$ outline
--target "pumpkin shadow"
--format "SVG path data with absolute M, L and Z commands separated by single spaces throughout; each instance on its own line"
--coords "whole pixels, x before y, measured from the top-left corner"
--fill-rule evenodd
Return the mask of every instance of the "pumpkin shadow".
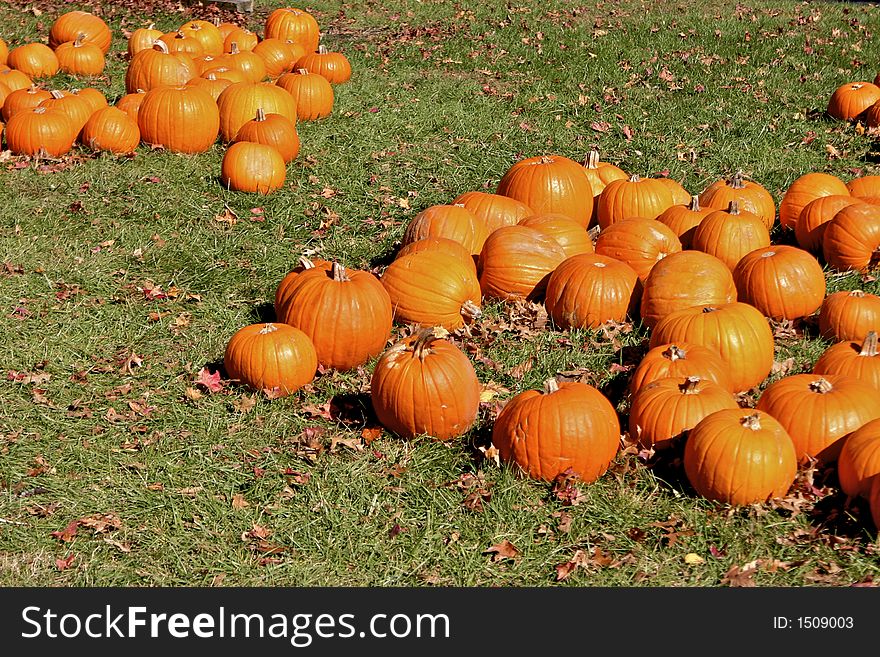
M 329 410 L 330 418 L 349 427 L 370 427 L 381 426 L 376 416 L 368 393 L 346 393 L 334 395 L 329 401 Z
M 656 447 L 654 453 L 643 462 L 643 466 L 651 471 L 652 475 L 666 486 L 673 494 L 694 497 L 698 495 L 686 475 L 683 462 L 685 441 L 687 436 L 684 434 L 669 440 Z
M 830 466 L 821 470 L 815 480 L 814 485 L 820 487 L 828 486 L 838 491 L 819 499 L 807 515 L 812 526 L 816 528 L 817 532 L 832 537 L 852 539 L 864 539 L 869 532 L 868 528 L 873 525 L 871 511 L 867 500 L 860 497 L 852 499 L 840 489 L 836 466 Z
M 254 321 L 253 323 L 268 323 L 277 322 L 277 319 L 274 304 L 266 302 L 258 305 L 252 308 L 251 315 Z
M 207 369 L 209 373 L 213 374 L 219 372 L 221 379 L 226 380 L 230 377 L 225 369 L 223 356 L 219 357 L 219 358 L 203 363 L 200 369 Z
M 391 264 L 394 260 L 399 249 L 392 249 L 382 254 L 374 255 L 369 261 L 369 266 L 371 269 L 385 267 Z

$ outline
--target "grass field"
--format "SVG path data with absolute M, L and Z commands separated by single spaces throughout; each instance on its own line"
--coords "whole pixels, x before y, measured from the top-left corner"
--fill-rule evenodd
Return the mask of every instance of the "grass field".
M 319 19 L 325 44 L 346 53 L 355 71 L 351 82 L 337 87 L 333 116 L 299 126 L 302 149 L 282 189 L 267 197 L 224 191 L 218 180 L 222 147 L 191 157 L 140 148 L 134 158 L 94 157 L 82 151 L 65 160 L 36 162 L 3 154 L 0 163 L 0 350 L 0 585 L 79 586 L 381 585 L 549 586 L 830 586 L 877 583 L 879 546 L 867 507 L 839 492 L 834 468 L 802 472 L 789 497 L 775 503 L 731 510 L 694 496 L 674 455 L 648 460 L 623 449 L 604 478 L 574 492 L 527 480 L 481 455 L 499 402 L 560 372 L 600 386 L 624 412 L 627 371 L 647 349 L 647 331 L 636 323 L 613 333 L 556 330 L 533 308 L 495 303 L 460 344 L 470 344 L 480 381 L 495 392 L 468 437 L 447 444 L 424 439 L 406 442 L 378 431 L 367 397 L 371 363 L 351 374 L 324 373 L 297 396 L 273 400 L 229 386 L 213 394 L 195 382 L 202 367 L 218 370 L 227 340 L 240 326 L 271 318 L 275 286 L 303 253 L 382 271 L 414 213 L 470 190 L 493 190 L 504 171 L 519 158 L 553 152 L 581 160 L 592 147 L 625 170 L 647 176 L 665 170 L 693 193 L 740 168 L 779 199 L 795 177 L 824 170 L 845 179 L 879 172 L 874 138 L 822 114 L 833 88 L 851 80 L 873 80 L 880 61 L 880 12 L 873 4 L 776 1 L 738 5 L 664 2 L 502 3 L 400 0 L 391 9 L 374 0 L 324 1 L 302 5 Z M 125 31 L 155 23 L 165 31 L 217 8 L 122 2 L 103 7 L 115 35 L 106 76 L 93 83 L 112 101 L 124 93 Z M 87 4 L 7 2 L 0 6 L 0 35 L 11 45 L 46 37 L 55 15 Z M 777 333 L 776 377 L 808 369 L 825 347 L 812 320 Z M 858 288 L 880 294 L 878 281 L 828 272 L 828 291 Z M 257 2 L 254 14 L 224 15 L 259 32 L 268 11 L 280 3 Z M 49 86 L 67 88 L 83 83 L 60 75 Z

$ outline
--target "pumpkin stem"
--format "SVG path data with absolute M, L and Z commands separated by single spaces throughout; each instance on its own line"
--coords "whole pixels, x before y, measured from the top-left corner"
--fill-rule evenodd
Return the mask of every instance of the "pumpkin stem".
M 691 202 L 688 208 L 690 211 L 697 212 L 701 211 L 701 207 L 699 201 L 699 197 L 696 195 L 691 195 Z
M 661 354 L 666 358 L 673 362 L 677 360 L 686 358 L 686 352 L 678 346 L 674 344 L 672 344 Z
M 328 49 L 325 45 L 321 44 L 318 49 L 318 54 L 324 55 L 328 53 Z
M 300 256 L 298 261 L 301 267 L 305 270 L 315 268 L 314 263 L 310 259 L 305 256 Z
M 545 394 L 551 394 L 558 391 L 559 387 L 558 382 L 555 377 L 546 380 L 543 382 L 544 390 Z
M 158 49 L 161 53 L 166 54 L 170 54 L 168 46 L 164 41 L 158 39 L 154 41 L 153 46 L 154 49 Z
M 707 306 L 703 308 L 701 312 L 704 313 L 708 313 L 717 311 L 719 309 L 716 307 L 711 306 Z
M 848 296 L 854 297 L 861 298 L 865 296 L 865 294 L 862 290 L 858 289 L 851 291 Z
M 727 212 L 732 215 L 739 215 L 740 211 L 739 202 L 735 200 L 730 202 Z
M 298 68 L 296 71 L 297 74 L 302 75 L 308 75 L 309 73 L 309 71 L 307 69 L 303 68 Z
M 82 46 L 84 42 L 87 37 L 87 35 L 83 33 L 79 33 L 76 39 L 74 40 L 73 47 L 82 47 Z
M 740 424 L 744 427 L 754 431 L 759 431 L 761 428 L 760 417 L 758 413 L 754 413 L 740 418 Z
M 413 353 L 417 357 L 423 361 L 431 352 L 430 346 L 433 341 L 438 339 L 434 332 L 434 328 L 422 328 L 415 334 L 415 338 L 411 344 Z
M 265 325 L 259 332 L 260 335 L 265 335 L 276 331 L 279 329 L 272 323 L 266 323 Z
M 482 314 L 480 307 L 475 304 L 472 300 L 467 300 L 462 304 L 461 311 L 461 315 L 466 319 L 471 321 L 479 318 Z
M 866 336 L 862 344 L 859 356 L 875 357 L 880 355 L 880 351 L 878 351 L 878 334 L 874 331 L 869 331 Z
M 266 120 L 266 115 L 264 110 L 262 107 L 258 107 L 256 111 L 256 115 L 254 120 L 258 122 L 262 122 Z
M 66 93 L 60 90 L 51 90 L 50 93 L 53 99 L 60 99 L 64 97 Z
M 729 185 L 732 189 L 745 189 L 746 187 L 743 176 L 743 172 L 740 170 L 735 173 L 730 182 Z
M 332 267 L 332 277 L 334 281 L 341 282 L 347 282 L 351 280 L 347 275 L 345 267 L 341 264 L 337 262 L 333 262 Z
M 629 182 L 632 182 L 637 183 L 641 181 L 640 175 L 636 174 L 632 174 L 630 177 Z
M 820 377 L 820 378 L 810 383 L 809 386 L 810 391 L 815 392 L 819 394 L 826 394 L 830 392 L 834 389 L 831 383 L 827 379 Z
M 594 149 L 589 152 L 586 160 L 585 167 L 588 169 L 594 170 L 598 168 L 599 158 L 599 154 L 598 150 Z
M 684 394 L 698 394 L 697 387 L 702 379 L 698 376 L 688 376 L 683 383 L 679 385 L 679 390 Z
M 233 41 L 230 45 L 230 54 L 235 55 L 239 54 L 240 52 L 239 47 L 237 42 Z
M 553 160 L 550 156 L 544 155 L 542 155 L 539 160 L 541 164 L 548 164 L 552 162 Z

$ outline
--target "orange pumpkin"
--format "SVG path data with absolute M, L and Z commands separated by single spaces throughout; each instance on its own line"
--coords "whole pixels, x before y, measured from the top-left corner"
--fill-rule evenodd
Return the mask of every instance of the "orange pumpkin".
M 635 270 L 641 280 L 645 281 L 654 266 L 668 256 L 682 250 L 680 242 L 674 232 L 664 224 L 654 219 L 635 217 L 617 221 L 602 230 L 597 239 L 595 247 L 596 253 L 617 259 L 627 263 Z
M 779 217 L 780 225 L 785 229 L 794 229 L 801 212 L 806 204 L 823 196 L 840 195 L 846 196 L 850 195 L 845 183 L 835 176 L 824 173 L 808 173 L 797 178 L 788 188 L 779 205 Z
M 2 97 L 2 90 L 0 90 L 0 103 L 2 103 L 2 116 L 4 121 L 8 121 L 13 115 L 19 111 L 31 110 L 36 107 L 43 101 L 51 97 L 51 93 L 47 90 L 33 86 L 29 87 L 9 92 L 4 101 Z
M 281 154 L 285 164 L 294 160 L 300 149 L 300 141 L 296 127 L 289 119 L 279 114 L 266 114 L 262 108 L 258 108 L 255 118 L 242 125 L 237 134 L 235 141 L 243 141 L 254 142 L 274 147 Z
M 109 27 L 103 19 L 89 12 L 74 10 L 58 16 L 50 28 L 48 46 L 54 49 L 63 43 L 76 40 L 80 34 L 85 34 L 85 41 L 98 45 L 105 55 L 109 51 L 112 39 L 112 34 Z
M 475 191 L 468 191 L 458 196 L 452 203 L 458 205 L 462 205 L 484 223 L 488 234 L 501 227 L 515 225 L 522 219 L 535 214 L 534 210 L 522 202 L 504 195 Z
M 196 19 L 188 22 L 181 26 L 179 31 L 186 36 L 194 39 L 200 43 L 202 50 L 206 55 L 215 56 L 223 54 L 223 44 L 224 38 L 221 34 L 219 29 L 213 24 L 207 21 Z
M 278 38 L 284 40 L 290 39 L 302 45 L 308 53 L 318 48 L 320 36 L 319 24 L 313 15 L 306 11 L 295 8 L 278 8 L 269 13 L 265 22 L 264 31 L 265 38 Z
M 126 71 L 125 81 L 127 93 L 133 93 L 140 89 L 147 91 L 160 86 L 181 86 L 199 75 L 198 67 L 190 56 L 184 53 L 171 53 L 165 41 L 157 40 L 152 47 L 137 52 L 132 58 Z
M 629 386 L 629 391 L 634 394 L 647 384 L 660 379 L 671 377 L 678 379 L 694 376 L 714 382 L 729 392 L 734 392 L 726 366 L 717 351 L 706 347 L 681 342 L 656 345 L 647 352 L 634 371 Z
M 837 212 L 848 206 L 862 202 L 862 200 L 853 196 L 835 195 L 828 195 L 811 201 L 805 205 L 800 214 L 794 227 L 796 239 L 800 247 L 816 254 L 822 254 L 824 234 L 828 224 Z
M 183 153 L 199 153 L 207 151 L 217 140 L 220 122 L 220 117 L 217 105 L 212 96 L 206 91 L 196 86 L 185 85 L 176 87 L 164 86 L 151 89 L 146 94 L 138 109 L 137 119 L 142 141 L 147 144 L 159 145 L 172 152 Z
M 463 205 L 445 205 L 441 204 L 428 207 L 420 212 L 409 222 L 402 240 L 404 245 L 428 237 L 444 237 L 458 242 L 475 255 L 480 253 L 487 238 L 487 233 L 484 225 L 469 211 Z
M 221 182 L 227 188 L 234 191 L 254 192 L 263 195 L 271 193 L 283 186 L 286 178 L 286 169 L 284 159 L 280 152 L 272 146 L 248 141 L 236 141 L 225 151 L 221 164 Z
M 288 91 L 294 99 L 296 103 L 298 118 L 307 121 L 315 120 L 331 115 L 334 102 L 334 92 L 331 84 L 322 76 L 310 72 L 305 69 L 298 69 L 294 72 L 282 74 L 276 81 L 276 85 Z
M 239 82 L 228 86 L 218 97 L 216 104 L 219 109 L 221 138 L 225 142 L 232 142 L 243 125 L 255 117 L 258 109 L 262 108 L 266 114 L 280 114 L 296 125 L 297 113 L 295 102 L 290 94 L 283 89 L 270 83 L 254 82 Z
M 844 442 L 838 459 L 837 470 L 841 488 L 846 494 L 853 497 L 860 496 L 869 497 L 872 482 L 880 473 L 880 419 L 875 419 L 867 423 L 847 436 Z
M 700 202 L 702 206 L 723 210 L 727 209 L 732 201 L 736 201 L 741 210 L 757 215 L 763 222 L 769 232 L 775 221 L 776 209 L 773 197 L 764 187 L 757 183 L 745 179 L 742 172 L 738 172 L 729 180 L 724 179 L 717 181 L 708 186 L 700 195 Z
M 569 158 L 558 155 L 545 155 L 524 159 L 511 166 L 504 174 L 498 184 L 497 193 L 517 200 L 533 209 L 535 214 L 557 213 L 566 215 L 585 227 L 589 224 L 593 206 L 593 193 L 589 180 L 582 166 Z
M 477 270 L 476 263 L 472 254 L 461 243 L 454 240 L 442 237 L 436 237 L 430 236 L 409 243 L 401 247 L 394 258 L 401 258 L 409 254 L 427 251 L 443 253 L 454 256 L 469 266 L 470 269 L 476 274 Z
M 613 181 L 606 186 L 599 196 L 597 212 L 598 223 L 603 230 L 618 221 L 634 217 L 643 217 L 647 219 L 655 219 L 666 210 L 676 204 L 669 187 L 658 179 L 642 178 L 633 174 L 629 179 Z
M 296 61 L 295 67 L 305 69 L 324 77 L 332 84 L 342 84 L 348 82 L 352 75 L 351 64 L 343 53 L 330 51 L 323 45 L 319 45 L 317 51 L 308 52 Z
M 127 51 L 130 59 L 140 51 L 152 48 L 156 42 L 163 34 L 162 30 L 155 29 L 154 24 L 151 23 L 147 28 L 138 28 L 133 31 L 127 42 Z
M 507 300 L 522 299 L 537 300 L 543 296 L 550 274 L 566 257 L 564 250 L 554 239 L 532 228 L 516 225 L 497 229 L 487 238 L 479 257 L 480 283 L 483 294 L 487 297 Z
M 94 76 L 100 75 L 105 67 L 105 61 L 104 54 L 98 46 L 84 41 L 84 35 L 80 35 L 75 41 L 59 45 L 55 51 L 59 64 L 59 70 L 73 75 Z
M 844 84 L 835 89 L 829 101 L 827 108 L 827 113 L 835 118 L 848 121 L 858 118 L 863 112 L 880 99 L 880 87 L 868 82 L 858 81 Z
M 827 223 L 823 238 L 823 254 L 828 265 L 839 271 L 866 271 L 880 266 L 880 206 L 868 203 L 859 203 L 844 207 Z
M 6 143 L 8 149 L 14 154 L 36 156 L 60 157 L 70 151 L 77 136 L 78 132 L 68 115 L 58 109 L 52 109 L 42 106 L 21 111 L 11 117 L 5 127 Z
M 880 350 L 878 350 L 878 333 L 870 330 L 862 342 L 849 341 L 836 343 L 825 350 L 815 363 L 812 372 L 818 374 L 840 374 L 854 377 L 872 386 L 875 390 L 880 391 Z
M 819 318 L 819 327 L 821 334 L 824 338 L 839 341 L 856 341 L 860 342 L 865 339 L 870 331 L 880 332 L 880 297 L 859 290 L 833 292 L 827 296 L 820 307 Z
M 115 107 L 106 107 L 93 113 L 84 125 L 80 138 L 81 143 L 92 150 L 105 151 L 117 154 L 126 154 L 134 152 L 140 141 L 140 132 L 136 122 L 132 120 L 126 112 Z
M 607 162 L 600 161 L 600 153 L 595 149 L 590 151 L 583 166 L 591 185 L 593 196 L 593 211 L 591 217 L 590 225 L 596 225 L 598 222 L 597 209 L 598 211 L 598 197 L 607 185 L 615 180 L 625 180 L 629 178 L 628 174 L 618 167 Z
M 715 210 L 708 207 L 701 207 L 698 196 L 692 196 L 690 202 L 684 205 L 673 205 L 658 216 L 657 220 L 669 227 L 679 239 L 683 249 L 691 249 L 693 233 L 704 217 Z
M 280 323 L 251 324 L 236 332 L 227 344 L 224 356 L 224 367 L 230 379 L 237 381 L 253 389 L 267 391 L 273 396 L 287 396 L 313 380 L 317 369 L 317 358 L 315 349 L 308 337 L 299 329 Z
M 584 253 L 590 253 L 594 251 L 592 240 L 584 227 L 566 215 L 549 213 L 532 215 L 519 221 L 518 225 L 526 226 L 537 230 L 555 239 L 563 249 L 567 257 Z
M 740 209 L 737 201 L 732 201 L 728 210 L 716 210 L 705 217 L 694 231 L 691 247 L 717 257 L 733 270 L 742 257 L 754 250 L 771 245 L 769 233 L 763 221 L 758 215 Z

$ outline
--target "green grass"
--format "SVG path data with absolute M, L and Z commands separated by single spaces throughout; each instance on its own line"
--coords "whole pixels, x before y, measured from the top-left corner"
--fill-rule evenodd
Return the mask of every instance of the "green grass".
M 512 307 L 494 303 L 470 339 L 484 358 L 475 361 L 480 381 L 507 389 L 481 409 L 480 422 L 464 439 L 447 444 L 426 440 L 403 441 L 386 434 L 365 445 L 360 432 L 376 426 L 365 397 L 372 363 L 350 374 L 327 373 L 292 398 L 271 400 L 234 388 L 193 399 L 194 379 L 203 365 L 220 363 L 227 340 L 238 328 L 265 317 L 278 282 L 304 252 L 340 259 L 350 267 L 381 267 L 416 211 L 474 189 L 492 190 L 508 166 L 521 157 L 554 152 L 578 159 L 597 146 L 605 159 L 644 176 L 665 169 L 693 193 L 739 168 L 766 187 L 778 201 L 796 176 L 824 170 L 844 178 L 878 172 L 872 139 L 821 115 L 830 92 L 845 81 L 873 78 L 880 48 L 872 35 L 878 10 L 869 4 L 757 2 L 744 9 L 651 2 L 499 5 L 471 2 L 400 2 L 391 10 L 374 1 L 310 3 L 330 47 L 344 51 L 355 69 L 352 82 L 337 87 L 334 114 L 321 122 L 299 124 L 302 149 L 282 189 L 267 197 L 224 191 L 218 181 L 222 146 L 193 157 L 140 149 L 134 158 L 85 157 L 67 168 L 50 161 L 15 170 L 16 157 L 0 163 L 0 249 L 9 268 L 0 269 L 0 348 L 5 355 L 0 390 L 0 585 L 476 585 L 554 585 L 557 565 L 588 555 L 561 585 L 718 586 L 755 560 L 752 579 L 757 585 L 846 585 L 877 576 L 877 534 L 862 503 L 847 505 L 832 468 L 815 473 L 814 490 L 801 478 L 786 504 L 727 509 L 694 496 L 675 457 L 646 462 L 621 451 L 609 472 L 569 507 L 545 485 L 482 458 L 495 404 L 560 372 L 579 371 L 624 410 L 625 375 L 609 365 L 631 365 L 647 350 L 647 332 L 637 325 L 614 342 L 598 333 L 531 329 L 510 319 Z M 124 92 L 122 19 L 129 31 L 152 22 L 169 30 L 198 12 L 132 16 L 118 6 L 108 20 L 115 31 L 107 77 L 94 83 L 112 101 Z M 52 18 L 6 4 L 0 11 L 1 36 L 11 45 L 46 36 Z M 826 345 L 809 322 L 793 337 L 779 337 L 777 360 L 794 359 L 792 372 L 807 371 Z M 860 287 L 878 294 L 880 285 L 853 275 L 829 274 L 828 291 Z M 73 521 L 112 513 L 111 524 L 86 523 L 66 542 L 52 536 Z M 518 548 L 515 559 L 495 559 L 486 549 L 507 539 Z M 271 4 L 258 1 L 255 13 L 238 19 L 258 31 Z M 320 411 L 333 397 L 344 412 L 340 420 Z M 143 292 L 157 286 L 170 295 L 154 300 Z M 233 225 L 216 219 L 228 208 L 238 218 Z M 60 76 L 50 86 L 82 84 Z M 589 127 L 607 121 L 606 133 Z

